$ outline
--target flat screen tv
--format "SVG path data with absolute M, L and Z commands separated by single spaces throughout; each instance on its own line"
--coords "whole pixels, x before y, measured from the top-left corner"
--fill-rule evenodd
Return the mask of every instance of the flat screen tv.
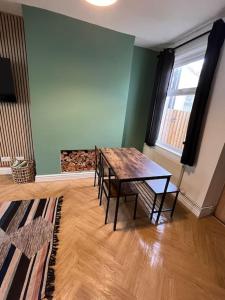
M 16 98 L 13 80 L 12 73 L 11 64 L 9 59 L 7 58 L 0 58 L 0 102 L 16 102 Z

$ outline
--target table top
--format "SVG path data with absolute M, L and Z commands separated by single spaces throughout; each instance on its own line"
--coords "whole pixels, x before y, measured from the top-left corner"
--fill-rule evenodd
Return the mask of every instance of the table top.
M 101 148 L 101 152 L 113 170 L 116 176 L 120 180 L 128 181 L 135 180 L 142 180 L 171 177 L 169 176 L 173 175 L 159 165 L 153 161 L 149 159 L 141 152 L 134 148 Z

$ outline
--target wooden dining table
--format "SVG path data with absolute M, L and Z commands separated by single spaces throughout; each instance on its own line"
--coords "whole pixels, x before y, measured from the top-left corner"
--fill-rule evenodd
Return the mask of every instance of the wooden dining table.
M 135 148 L 101 148 L 100 152 L 111 168 L 115 176 L 118 181 L 118 190 L 117 195 L 113 229 L 116 230 L 117 221 L 120 196 L 121 186 L 124 182 L 141 181 L 157 179 L 166 179 L 165 184 L 164 193 L 163 193 L 157 216 L 156 223 L 158 223 L 163 206 L 167 190 L 172 174 L 155 162 L 151 160 L 146 156 Z

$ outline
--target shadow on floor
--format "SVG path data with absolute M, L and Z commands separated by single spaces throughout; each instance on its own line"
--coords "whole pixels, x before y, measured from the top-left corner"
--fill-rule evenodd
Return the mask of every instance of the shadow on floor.
M 143 200 L 141 196 L 139 196 L 138 205 L 137 209 L 136 220 L 133 220 L 134 206 L 134 197 L 130 197 L 126 200 L 121 198 L 120 201 L 118 216 L 118 223 L 117 230 L 129 230 L 137 228 L 140 228 L 153 225 L 154 227 L 156 221 L 157 213 L 154 214 L 152 221 L 150 219 L 151 209 L 153 201 L 153 195 L 150 195 L 148 202 L 149 202 L 147 207 L 146 204 Z M 189 212 L 180 204 L 178 202 L 175 210 L 173 219 L 170 218 L 170 212 L 165 212 L 161 213 L 160 219 L 158 225 L 175 222 L 186 219 Z M 116 199 L 112 198 L 110 202 L 108 218 L 107 224 L 112 224 L 114 221 Z M 168 194 L 164 204 L 164 208 L 170 208 L 173 203 L 173 196 L 170 194 Z M 106 200 L 103 195 L 103 202 L 104 212 L 106 209 Z M 160 203 L 160 196 L 157 201 L 156 208 L 157 210 Z

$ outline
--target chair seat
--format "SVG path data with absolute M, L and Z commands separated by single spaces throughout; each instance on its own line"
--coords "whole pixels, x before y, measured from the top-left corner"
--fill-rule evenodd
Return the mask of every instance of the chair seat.
M 158 179 L 154 180 L 148 180 L 144 182 L 152 189 L 152 191 L 156 194 L 163 194 L 164 192 L 166 181 L 166 179 Z M 174 193 L 179 192 L 179 188 L 177 186 L 170 182 L 167 189 L 167 193 Z
M 138 194 L 138 191 L 134 185 L 135 184 L 129 183 L 122 183 L 121 186 L 120 196 L 125 196 L 134 195 Z M 111 182 L 110 191 L 110 197 L 115 198 L 113 197 L 117 197 L 118 194 L 117 189 L 117 181 L 115 179 L 111 179 L 110 182 Z M 109 180 L 107 179 L 106 178 L 103 182 L 103 183 L 106 187 L 108 191 L 109 189 Z

